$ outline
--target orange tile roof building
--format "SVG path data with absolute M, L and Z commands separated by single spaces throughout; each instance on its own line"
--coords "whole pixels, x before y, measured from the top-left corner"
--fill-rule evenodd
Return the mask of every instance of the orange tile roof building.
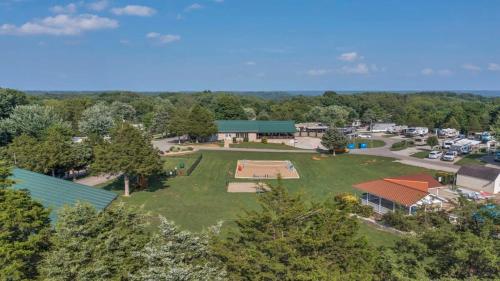
M 360 183 L 353 186 L 356 189 L 364 192 L 361 197 L 362 204 L 372 206 L 375 212 L 380 214 L 384 214 L 391 211 L 401 210 L 410 214 L 414 213 L 419 207 L 431 206 L 441 208 L 445 199 L 439 197 L 439 189 L 445 187 L 428 174 L 417 174 L 392 178 L 387 178 Z

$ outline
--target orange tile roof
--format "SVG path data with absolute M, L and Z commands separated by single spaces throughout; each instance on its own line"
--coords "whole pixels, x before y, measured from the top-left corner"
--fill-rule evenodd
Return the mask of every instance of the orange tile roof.
M 411 206 L 428 195 L 428 188 L 442 186 L 442 184 L 435 180 L 432 176 L 424 174 L 405 176 L 394 178 L 388 178 L 379 180 L 375 180 L 357 184 L 353 186 L 354 188 L 406 206 Z

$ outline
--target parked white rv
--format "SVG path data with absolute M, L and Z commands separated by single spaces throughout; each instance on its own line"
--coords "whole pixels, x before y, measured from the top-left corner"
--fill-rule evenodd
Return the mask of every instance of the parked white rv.
M 467 154 L 471 152 L 475 147 L 479 146 L 481 142 L 476 140 L 462 139 L 455 141 L 453 145 L 451 145 L 450 149 L 451 151 L 455 151 L 459 154 Z
M 410 128 L 406 129 L 405 134 L 407 137 L 421 136 L 424 136 L 428 134 L 429 131 L 427 127 L 409 127 Z
M 439 137 L 450 138 L 454 138 L 458 136 L 459 134 L 458 130 L 457 130 L 453 128 L 446 128 L 438 130 L 438 135 Z
M 371 131 L 374 132 L 387 132 L 388 130 L 396 125 L 395 123 L 374 123 L 371 128 Z
M 387 133 L 394 134 L 399 134 L 406 130 L 409 127 L 405 125 L 398 125 L 388 128 Z

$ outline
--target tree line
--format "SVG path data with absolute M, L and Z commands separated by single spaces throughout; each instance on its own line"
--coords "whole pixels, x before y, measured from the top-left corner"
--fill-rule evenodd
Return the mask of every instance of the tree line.
M 82 134 L 93 132 L 88 126 L 99 120 L 102 124 L 104 132 L 114 119 L 122 119 L 143 124 L 149 131 L 155 134 L 181 132 L 186 134 L 188 126 L 180 122 L 173 122 L 168 126 L 168 120 L 185 121 L 193 107 L 200 105 L 206 115 L 216 119 L 224 119 L 293 120 L 297 122 L 322 122 L 340 127 L 349 125 L 352 120 L 358 119 L 367 124 L 374 122 L 392 122 L 413 126 L 425 126 L 431 128 L 453 127 L 464 132 L 471 132 L 493 129 L 499 126 L 500 98 L 447 92 L 428 92 L 407 94 L 383 93 L 337 94 L 330 90 L 319 96 L 278 96 L 274 98 L 266 99 L 260 96 L 255 96 L 227 93 L 213 93 L 208 91 L 196 93 L 159 93 L 155 95 L 146 95 L 130 92 L 82 93 L 77 95 L 63 94 L 50 94 L 31 96 L 11 89 L 0 89 L 0 119 L 7 118 L 17 105 L 35 104 L 52 108 L 59 118 L 69 123 L 75 132 Z M 82 123 L 82 115 L 86 120 L 89 116 L 102 114 L 103 118 Z M 104 105 L 89 111 L 96 104 Z M 2 135 L 9 132 L 0 129 Z

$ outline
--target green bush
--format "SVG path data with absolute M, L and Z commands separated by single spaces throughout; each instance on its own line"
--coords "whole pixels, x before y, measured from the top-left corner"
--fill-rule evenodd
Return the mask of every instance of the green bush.
M 382 220 L 382 222 L 386 225 L 397 229 L 403 231 L 407 232 L 410 231 L 417 229 L 417 226 L 415 221 L 413 217 L 405 215 L 403 212 L 397 211 L 395 212 L 389 212 L 383 215 Z
M 354 213 L 366 218 L 367 218 L 372 216 L 374 212 L 372 207 L 367 205 L 363 205 L 359 204 L 358 206 L 354 208 Z
M 235 137 L 232 138 L 232 143 L 235 144 L 237 143 L 237 138 Z
M 264 137 L 261 139 L 261 143 L 266 144 L 268 143 L 268 141 L 266 137 Z
M 413 140 L 402 140 L 404 141 L 397 142 L 393 144 L 392 143 L 391 150 L 401 150 L 406 149 L 406 148 L 415 146 L 415 144 Z
M 437 178 L 441 177 L 441 183 L 444 184 L 450 184 L 454 182 L 454 174 L 446 172 L 437 172 L 436 175 Z

